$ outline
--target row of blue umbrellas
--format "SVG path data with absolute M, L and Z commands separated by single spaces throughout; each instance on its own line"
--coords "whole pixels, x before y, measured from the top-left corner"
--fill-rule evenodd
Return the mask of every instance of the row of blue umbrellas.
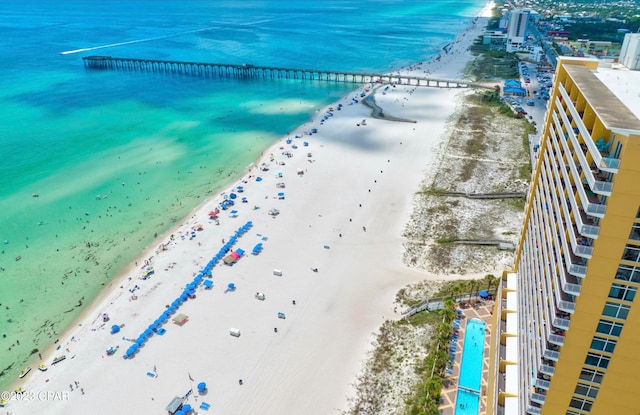
M 252 221 L 248 221 L 235 232 L 212 259 L 207 264 L 194 278 L 192 282 L 188 283 L 183 291 L 156 320 L 136 338 L 133 344 L 128 348 L 123 356 L 125 359 L 133 356 L 153 334 L 156 330 L 166 322 L 170 317 L 189 297 L 194 295 L 195 291 L 198 286 L 206 276 L 211 276 L 211 270 L 223 257 L 226 253 L 240 237 L 246 233 L 252 226 Z

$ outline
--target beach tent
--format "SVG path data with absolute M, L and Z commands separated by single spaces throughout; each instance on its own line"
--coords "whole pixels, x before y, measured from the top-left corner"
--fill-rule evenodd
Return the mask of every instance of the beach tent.
M 488 291 L 484 290 L 482 290 L 478 292 L 478 295 L 482 298 L 488 298 L 489 296 L 489 295 Z
M 180 326 L 184 325 L 188 320 L 189 317 L 187 315 L 180 313 L 182 314 L 178 314 L 173 320 L 174 323 Z
M 111 334 L 114 334 L 119 332 L 120 331 L 120 327 L 117 325 L 112 325 L 111 330 Z
M 179 397 L 175 396 L 166 408 L 169 414 L 174 415 L 179 411 L 181 407 L 185 400 L 185 398 L 183 397 Z

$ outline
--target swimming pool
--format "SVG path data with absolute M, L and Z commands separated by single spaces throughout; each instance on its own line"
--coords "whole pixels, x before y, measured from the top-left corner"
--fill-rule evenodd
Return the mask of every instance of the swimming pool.
M 456 404 L 455 415 L 477 415 L 479 410 L 480 398 L 480 389 L 482 373 L 485 331 L 486 324 L 477 318 L 473 318 L 467 322 L 465 332 L 458 386 L 458 391 L 456 397 Z

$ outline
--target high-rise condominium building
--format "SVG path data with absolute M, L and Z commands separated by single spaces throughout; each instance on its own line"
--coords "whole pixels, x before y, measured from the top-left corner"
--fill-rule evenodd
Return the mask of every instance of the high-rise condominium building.
M 494 311 L 491 341 L 489 386 L 487 392 L 488 415 L 573 415 L 586 414 L 609 415 L 640 415 L 640 250 L 640 73 L 618 64 L 602 67 L 594 60 L 561 57 L 559 61 L 545 119 L 539 151 L 525 210 L 525 220 L 516 252 L 514 269 L 503 274 Z
M 529 10 L 524 9 L 522 10 L 514 10 L 510 12 L 507 35 L 506 52 L 513 52 L 522 48 L 526 41 L 527 37 L 527 27 L 530 14 Z

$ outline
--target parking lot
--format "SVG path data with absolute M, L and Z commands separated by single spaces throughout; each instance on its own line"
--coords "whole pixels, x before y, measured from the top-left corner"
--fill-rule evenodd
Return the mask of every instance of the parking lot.
M 530 137 L 530 147 L 532 158 L 532 164 L 535 163 L 535 149 L 538 148 L 541 131 L 544 124 L 544 118 L 549 97 L 549 93 L 552 85 L 553 78 L 553 73 L 539 73 L 534 63 L 522 61 L 518 64 L 518 68 L 520 75 L 520 81 L 522 86 L 526 92 L 525 96 L 508 96 L 504 97 L 504 102 L 510 106 L 514 112 L 524 115 L 529 121 L 537 126 L 537 131 L 535 135 Z

